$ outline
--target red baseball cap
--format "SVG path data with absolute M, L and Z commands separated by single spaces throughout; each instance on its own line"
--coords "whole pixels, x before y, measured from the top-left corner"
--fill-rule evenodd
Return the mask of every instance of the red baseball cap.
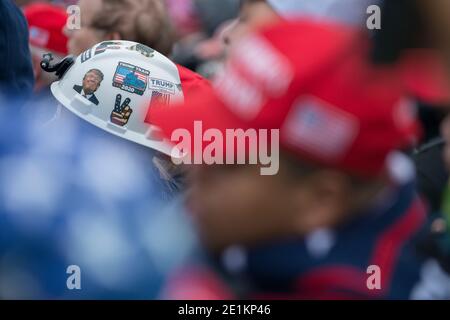
M 41 49 L 48 50 L 64 56 L 68 54 L 67 44 L 68 38 L 63 34 L 63 29 L 66 23 L 68 17 L 64 8 L 55 5 L 44 3 L 36 3 L 24 7 L 24 14 L 28 23 L 29 29 L 29 41 L 31 45 Z
M 300 159 L 366 177 L 378 176 L 385 167 L 385 159 L 392 151 L 409 145 L 417 135 L 418 127 L 412 107 L 403 97 L 404 89 L 398 72 L 391 68 L 374 66 L 368 62 L 369 41 L 358 29 L 348 26 L 303 20 L 295 22 L 283 22 L 251 35 L 238 42 L 231 52 L 230 58 L 224 71 L 215 81 L 214 88 L 197 95 L 184 105 L 168 108 L 156 107 L 149 110 L 149 117 L 153 124 L 159 126 L 168 138 L 176 129 L 186 129 L 195 137 L 194 121 L 202 121 L 202 130 L 215 129 L 223 133 L 228 129 L 279 129 L 280 148 L 296 155 Z

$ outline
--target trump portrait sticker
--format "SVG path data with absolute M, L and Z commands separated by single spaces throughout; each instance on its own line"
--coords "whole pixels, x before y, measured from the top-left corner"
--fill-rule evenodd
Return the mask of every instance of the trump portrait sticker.
M 102 72 L 98 69 L 90 69 L 84 76 L 82 80 L 82 85 L 74 85 L 73 88 L 77 93 L 81 95 L 92 103 L 98 106 L 99 102 L 95 94 L 100 85 L 103 80 L 104 76 Z

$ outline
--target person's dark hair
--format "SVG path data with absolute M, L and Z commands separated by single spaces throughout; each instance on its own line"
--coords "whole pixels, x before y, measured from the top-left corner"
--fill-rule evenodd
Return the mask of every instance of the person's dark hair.
M 91 69 L 87 72 L 86 73 L 83 79 L 87 77 L 85 76 L 89 73 L 94 73 L 100 77 L 102 82 L 104 78 L 104 74 L 98 69 Z
M 380 177 L 373 179 L 368 179 L 352 173 L 342 171 L 338 169 L 335 170 L 331 167 L 315 163 L 299 160 L 298 157 L 287 152 L 280 152 L 280 172 L 285 178 L 286 183 L 295 185 L 304 183 L 324 171 L 341 172 L 347 183 L 349 196 L 348 199 L 350 207 L 347 218 L 346 219 L 363 211 L 367 206 L 371 204 L 374 198 L 378 195 L 388 182 L 387 173 L 380 173 Z
M 303 180 L 317 172 L 328 169 L 326 166 L 321 165 L 306 161 L 301 160 L 296 156 L 288 152 L 280 152 L 280 170 L 283 165 L 286 170 L 283 170 L 288 178 L 294 183 L 303 181 Z M 353 190 L 356 192 L 359 190 L 370 189 L 379 184 L 378 180 L 375 182 L 363 177 L 356 175 L 358 174 L 347 173 L 347 175 Z
M 167 56 L 171 53 L 175 39 L 173 27 L 166 7 L 163 1 L 159 0 L 103 0 L 102 8 L 94 18 L 93 27 L 97 29 L 104 30 L 108 32 L 118 32 L 123 40 L 134 41 L 146 45 Z

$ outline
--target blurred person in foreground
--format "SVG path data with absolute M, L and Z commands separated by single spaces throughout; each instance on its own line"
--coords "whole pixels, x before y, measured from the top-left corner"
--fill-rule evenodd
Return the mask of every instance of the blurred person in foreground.
M 0 128 L 0 299 L 155 299 L 167 274 L 183 260 L 194 240 L 184 217 L 163 210 L 169 203 L 165 185 L 159 177 L 159 173 L 152 167 L 148 149 L 121 139 L 94 127 L 69 112 L 62 114 L 57 120 L 45 123 L 31 112 L 22 112 L 12 104 L 0 104 L 0 115 L 13 121 L 7 121 Z
M 396 63 L 402 74 L 402 80 L 409 93 L 410 98 L 416 102 L 418 115 L 424 128 L 420 145 L 416 145 L 418 149 L 414 156 L 417 166 L 419 189 L 426 197 L 433 211 L 440 210 L 442 193 L 447 183 L 447 174 L 441 157 L 443 145 L 443 140 L 440 136 L 440 125 L 446 114 L 446 106 L 450 105 L 450 78 L 445 73 L 444 64 L 440 55 L 434 51 L 423 48 L 431 44 L 424 41 L 423 21 L 419 19 L 415 2 L 406 0 L 388 2 L 384 4 L 382 1 L 326 0 L 319 0 L 315 2 L 290 0 L 242 0 L 239 17 L 222 32 L 221 36 L 228 48 L 238 39 L 250 31 L 255 30 L 280 20 L 304 17 L 318 21 L 334 21 L 360 28 L 363 32 L 367 32 L 366 25 L 366 20 L 369 16 L 366 12 L 368 6 L 373 4 L 384 5 L 382 19 L 382 29 L 376 32 L 376 39 L 384 38 L 375 49 L 376 61 L 382 60 Z M 402 46 L 408 49 L 399 54 Z M 400 25 L 407 26 L 402 28 L 397 27 Z
M 346 299 L 436 299 L 449 297 L 448 279 L 433 259 L 427 260 L 417 254 L 414 245 L 427 219 L 425 208 L 415 191 L 413 164 L 406 157 L 395 151 L 410 146 L 417 132 L 417 124 L 410 105 L 405 100 L 399 75 L 391 68 L 376 68 L 367 61 L 368 40 L 356 30 L 342 24 L 305 22 L 282 23 L 241 39 L 230 52 L 230 59 L 223 75 L 216 80 L 214 92 L 196 98 L 195 103 L 169 109 L 157 108 L 149 111 L 153 120 L 169 138 L 180 128 L 191 135 L 172 140 L 174 144 L 183 145 L 188 154 L 210 155 L 216 162 L 211 165 L 197 165 L 190 168 L 190 184 L 186 204 L 207 250 L 207 263 L 195 263 L 180 272 L 166 288 L 165 296 L 171 298 L 215 299 L 219 298 Z M 280 139 L 279 174 L 268 176 L 261 175 L 262 161 L 257 165 L 224 165 L 224 159 L 250 158 L 247 140 L 244 155 L 234 153 L 238 139 L 230 147 L 227 130 L 244 129 L 249 140 L 250 130 L 270 129 L 269 141 Z M 372 267 L 379 269 L 378 285 L 371 277 Z M 201 133 L 209 136 L 199 143 L 198 121 L 202 126 Z M 256 133 L 258 140 L 262 138 L 262 133 Z M 278 150 L 271 148 L 272 155 Z
M 182 217 L 166 213 L 162 208 L 173 201 L 173 192 L 159 176 L 159 172 L 150 164 L 154 153 L 147 148 L 121 139 L 98 129 L 59 107 L 57 117 L 45 121 L 40 117 L 36 117 L 31 104 L 27 112 L 16 112 L 15 108 L 6 108 L 0 103 L 0 114 L 7 119 L 15 118 L 0 129 L 0 298 L 13 299 L 155 299 L 166 274 L 180 262 L 192 243 L 188 226 Z M 77 267 L 81 273 L 80 281 L 74 281 L 71 276 Z M 78 85 L 83 80 L 81 75 L 75 81 Z M 102 93 L 103 98 L 109 95 L 107 90 Z M 99 105 L 104 108 L 113 106 Z M 81 291 L 76 288 L 78 282 Z
M 26 101 L 32 93 L 34 83 L 33 78 L 33 72 L 28 44 L 28 33 L 26 21 L 20 9 L 10 0 L 0 1 L 0 33 L 2 37 L 0 41 L 0 59 L 1 63 L 0 70 L 0 103 L 2 99 L 15 100 L 18 105 Z

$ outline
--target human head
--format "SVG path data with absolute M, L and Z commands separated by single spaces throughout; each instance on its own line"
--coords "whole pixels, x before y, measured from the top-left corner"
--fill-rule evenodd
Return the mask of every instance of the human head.
M 410 143 L 415 133 L 415 120 L 409 105 L 403 100 L 403 90 L 395 70 L 375 67 L 367 61 L 367 39 L 362 39 L 359 30 L 348 27 L 339 28 L 335 25 L 303 21 L 295 23 L 285 23 L 265 29 L 260 35 L 252 35 L 241 40 L 233 49 L 223 75 L 217 78 L 214 92 L 193 98 L 190 103 L 178 108 L 149 110 L 153 120 L 169 138 L 179 129 L 186 130 L 194 137 L 194 146 L 186 151 L 191 154 L 207 153 L 211 148 L 210 144 L 196 145 L 196 122 L 201 121 L 204 135 L 210 130 L 221 133 L 224 146 L 221 158 L 229 152 L 227 130 L 238 128 L 243 130 L 264 129 L 279 130 L 280 159 L 278 175 L 261 176 L 261 165 L 195 165 L 188 179 L 189 190 L 188 205 L 208 246 L 215 251 L 230 245 L 254 245 L 286 237 L 300 237 L 320 228 L 333 228 L 372 204 L 374 196 L 386 182 L 386 163 L 392 151 Z
M 87 94 L 93 94 L 99 88 L 101 83 L 103 80 L 104 76 L 102 72 L 100 70 L 96 69 L 91 69 L 84 76 L 82 85 L 83 87 L 83 91 Z
M 68 30 L 66 27 L 65 31 L 69 38 L 69 51 L 71 54 L 78 55 L 99 42 L 110 40 L 125 40 L 137 42 L 148 46 L 167 56 L 171 51 L 173 43 L 173 30 L 168 13 L 162 0 L 150 0 L 146 1 L 136 0 L 80 0 L 78 4 L 81 12 L 81 28 L 78 30 Z
M 187 206 L 205 243 L 212 252 L 219 252 L 228 247 L 235 245 L 250 247 L 278 240 L 301 237 L 319 229 L 329 229 L 340 225 L 351 219 L 368 206 L 377 194 L 387 183 L 387 179 L 364 180 L 341 171 L 323 167 L 315 167 L 309 164 L 299 162 L 297 158 L 286 152 L 281 152 L 280 169 L 278 175 L 264 176 L 259 174 L 260 167 L 253 165 L 229 165 L 193 166 L 188 172 Z

